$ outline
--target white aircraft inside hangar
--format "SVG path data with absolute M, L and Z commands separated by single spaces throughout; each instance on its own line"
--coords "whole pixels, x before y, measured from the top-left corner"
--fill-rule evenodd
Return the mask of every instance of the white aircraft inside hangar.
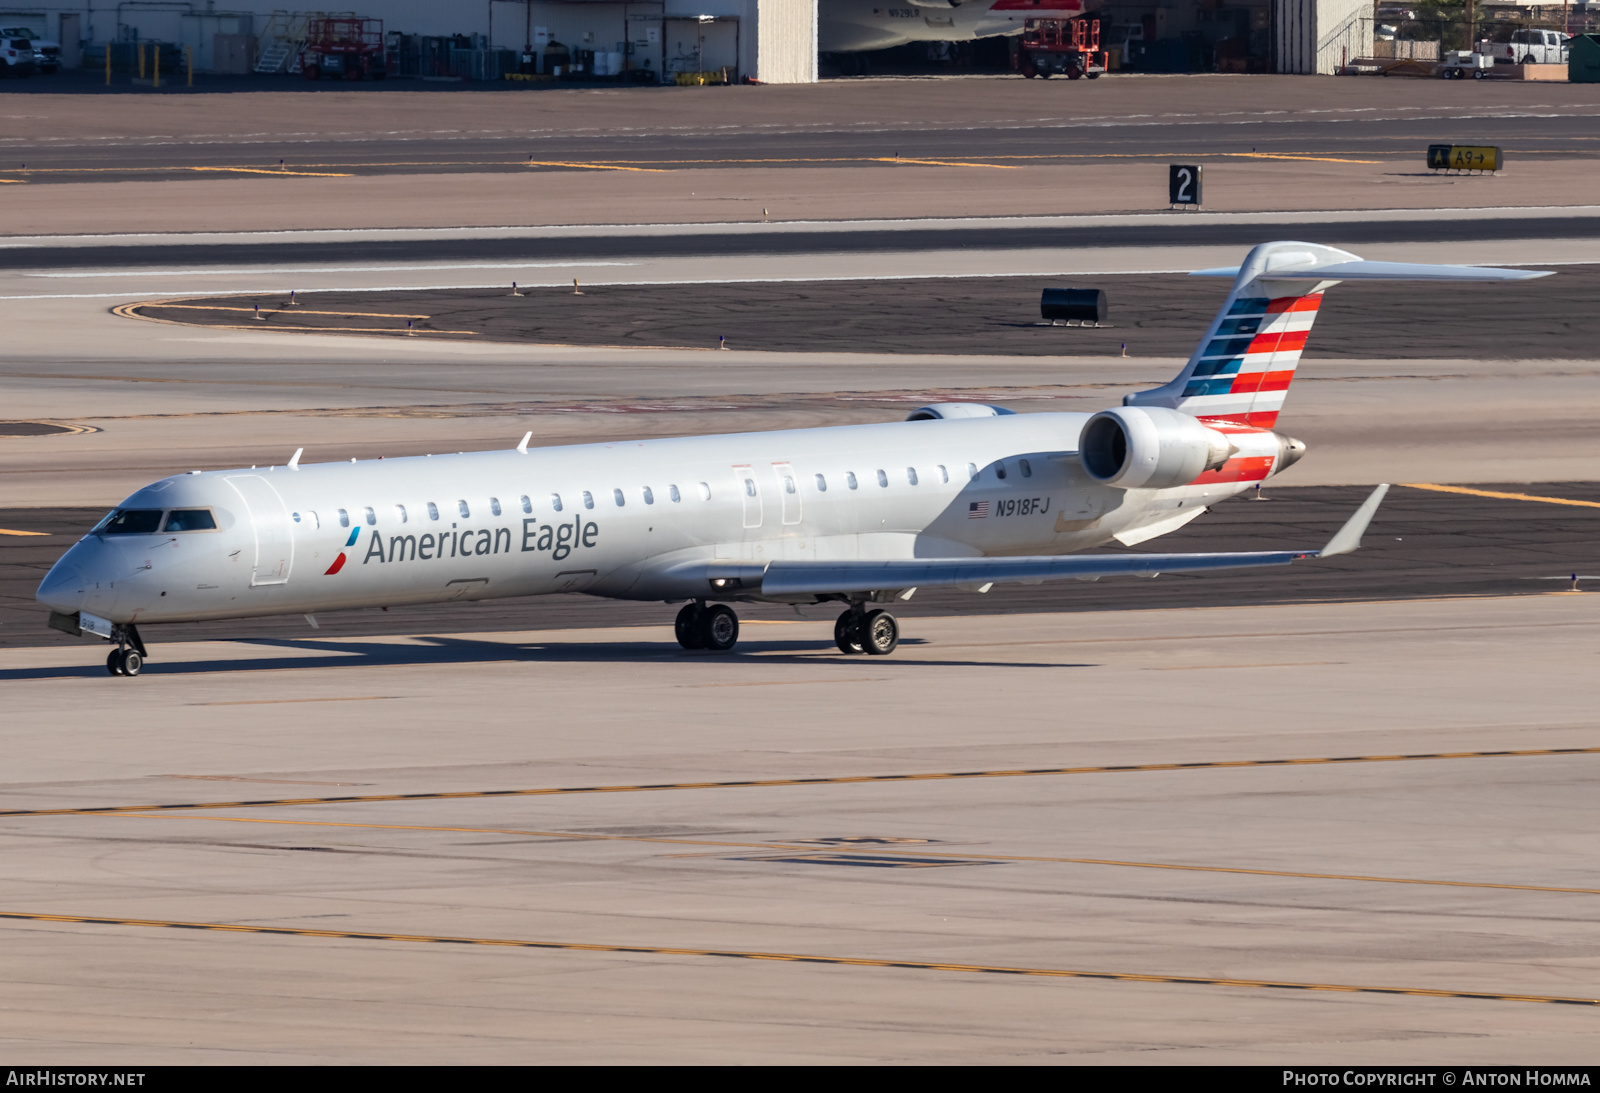
M 926 406 L 903 422 L 529 449 L 527 437 L 513 450 L 340 463 L 243 468 L 172 475 L 135 492 L 64 554 L 37 589 L 54 628 L 113 641 L 107 671 L 137 676 L 147 654 L 138 626 L 570 592 L 679 604 L 675 634 L 685 648 L 727 651 L 738 641 L 737 603 L 841 604 L 834 640 L 842 653 L 888 654 L 899 643 L 899 623 L 884 607 L 929 586 L 985 589 L 994 583 L 1278 566 L 1353 551 L 1387 488 L 1382 485 L 1321 549 L 1193 554 L 1074 554 L 1099 544 L 1135 545 L 1178 529 L 1223 499 L 1244 492 L 1301 458 L 1305 446 L 1276 430 L 1280 410 L 1327 289 L 1343 280 L 1519 281 L 1548 274 L 1519 270 L 1374 262 L 1322 245 L 1280 241 L 1257 246 L 1236 269 L 1199 271 L 1234 283 L 1188 362 L 1172 381 L 1098 413 L 1017 413 L 965 402 Z

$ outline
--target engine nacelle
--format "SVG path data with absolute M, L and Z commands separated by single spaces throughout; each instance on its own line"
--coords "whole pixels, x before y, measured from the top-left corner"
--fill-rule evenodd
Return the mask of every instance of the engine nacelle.
M 1084 426 L 1079 441 L 1080 460 L 1087 474 L 1105 485 L 1128 489 L 1141 488 L 1161 489 L 1188 484 L 1205 471 L 1220 468 L 1237 449 L 1225 435 L 1209 428 L 1188 414 L 1162 407 L 1123 406 L 1095 414 Z
M 909 421 L 930 420 L 944 420 L 1004 416 L 1014 415 L 1015 411 L 1006 408 L 986 404 L 968 403 L 940 403 L 926 405 L 915 410 L 905 419 Z

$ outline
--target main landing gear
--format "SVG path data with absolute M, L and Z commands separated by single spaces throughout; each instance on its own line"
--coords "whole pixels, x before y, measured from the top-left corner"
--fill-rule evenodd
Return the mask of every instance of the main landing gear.
M 683 606 L 675 619 L 675 636 L 684 649 L 704 649 L 717 652 L 731 651 L 738 639 L 739 625 L 736 613 L 729 607 L 719 604 L 708 606 L 699 600 Z
M 897 647 L 899 638 L 898 622 L 892 614 L 880 609 L 863 611 L 860 605 L 855 605 L 840 615 L 835 625 L 835 642 L 839 649 L 846 654 L 888 655 Z
M 114 631 L 117 647 L 108 654 L 106 664 L 108 675 L 132 677 L 140 674 L 147 655 L 145 648 L 135 626 L 129 624 L 125 626 L 118 626 Z
M 739 625 L 737 616 L 731 608 L 720 604 L 710 605 L 697 601 L 684 605 L 675 618 L 675 637 L 684 650 L 730 651 L 738 641 Z M 867 611 L 858 603 L 840 615 L 834 627 L 835 642 L 840 651 L 849 654 L 887 655 L 896 649 L 899 639 L 898 621 L 889 612 L 879 609 Z

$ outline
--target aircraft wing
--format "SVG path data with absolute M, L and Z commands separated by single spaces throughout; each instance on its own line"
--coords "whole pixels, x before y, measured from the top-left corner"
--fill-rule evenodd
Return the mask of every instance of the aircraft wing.
M 961 586 L 1071 578 L 1086 579 L 1118 575 L 1154 576 L 1160 573 L 1197 572 L 1285 565 L 1301 559 L 1333 556 L 1354 551 L 1389 487 L 1379 485 L 1342 528 L 1320 549 L 1263 552 L 1045 556 L 940 559 L 866 560 L 827 562 L 773 561 L 759 574 L 759 595 L 766 597 L 804 596 L 957 585 Z M 741 583 L 747 588 L 755 574 L 745 573 Z

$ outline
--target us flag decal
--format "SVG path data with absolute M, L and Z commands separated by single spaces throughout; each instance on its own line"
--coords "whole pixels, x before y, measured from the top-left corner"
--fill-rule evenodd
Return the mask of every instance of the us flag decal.
M 982 519 L 989 517 L 990 502 L 986 501 L 969 503 L 968 519 Z

